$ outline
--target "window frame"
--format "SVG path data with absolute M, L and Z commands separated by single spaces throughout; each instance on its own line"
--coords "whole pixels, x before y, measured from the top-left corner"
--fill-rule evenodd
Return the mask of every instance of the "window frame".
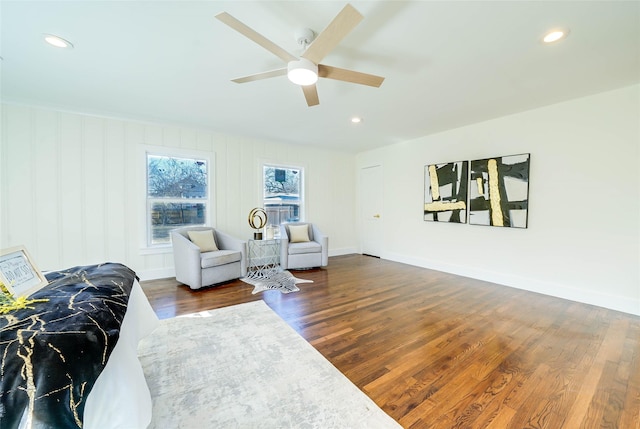
M 152 243 L 152 223 L 151 208 L 153 201 L 165 203 L 180 203 L 184 202 L 195 203 L 204 202 L 206 212 L 204 226 L 215 226 L 213 221 L 216 208 L 215 203 L 213 183 L 213 179 L 215 172 L 215 153 L 185 149 L 143 145 L 142 156 L 143 163 L 141 175 L 142 179 L 142 194 L 141 225 L 142 225 L 140 237 L 141 247 L 141 254 L 168 253 L 172 252 L 172 244 L 170 239 L 168 243 Z M 148 195 L 148 156 L 155 156 L 188 159 L 196 159 L 205 161 L 207 165 L 207 189 L 205 198 L 153 198 Z
M 287 164 L 276 162 L 263 160 L 260 164 L 261 180 L 261 189 L 260 193 L 261 197 L 261 206 L 267 211 L 266 203 L 265 184 L 265 168 L 270 167 L 278 169 L 294 169 L 299 171 L 301 176 L 299 183 L 299 189 L 300 193 L 299 202 L 299 211 L 298 222 L 304 222 L 306 217 L 306 166 L 298 164 Z M 285 221 L 277 224 L 268 219 L 268 224 L 279 225 L 287 222 Z

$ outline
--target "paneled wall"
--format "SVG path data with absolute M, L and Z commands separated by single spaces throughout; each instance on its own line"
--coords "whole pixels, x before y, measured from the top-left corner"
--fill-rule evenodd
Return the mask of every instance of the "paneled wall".
M 640 313 L 640 85 L 586 97 L 480 123 L 358 154 L 358 168 L 382 164 L 384 173 L 384 258 L 486 280 L 493 282 L 633 313 Z M 425 190 L 424 165 L 477 159 L 530 152 L 529 225 L 527 229 L 506 228 L 424 221 L 422 210 Z
M 109 261 L 126 263 L 144 278 L 172 276 L 173 259 L 170 250 L 157 252 L 145 249 L 145 190 L 144 186 L 145 170 L 144 147 L 151 146 L 205 152 L 214 160 L 214 208 L 211 223 L 221 229 L 240 237 L 249 238 L 252 232 L 246 220 L 251 207 L 261 206 L 261 163 L 266 161 L 305 167 L 306 180 L 306 219 L 319 224 L 330 237 L 330 255 L 355 252 L 358 239 L 353 227 L 355 220 L 355 155 L 313 147 L 247 139 L 194 129 L 83 115 L 42 108 L 4 104 L 2 108 L 0 175 L 1 185 L 0 248 L 24 244 L 42 270 Z

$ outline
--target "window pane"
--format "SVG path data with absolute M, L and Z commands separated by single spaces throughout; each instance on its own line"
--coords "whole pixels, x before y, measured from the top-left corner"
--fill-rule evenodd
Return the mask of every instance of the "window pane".
M 147 188 L 149 197 L 162 198 L 207 198 L 207 165 L 206 160 L 180 158 L 152 155 L 148 155 L 147 160 L 147 166 L 148 184 Z
M 269 224 L 273 224 L 278 225 L 282 223 L 289 222 L 296 222 L 300 220 L 300 204 L 288 204 L 280 203 L 282 204 L 268 203 L 265 202 L 265 210 L 267 214 Z
M 170 229 L 191 225 L 203 225 L 207 222 L 208 186 L 208 161 L 204 158 L 188 158 L 147 154 L 147 199 L 148 245 L 170 244 Z
M 152 202 L 151 207 L 151 244 L 161 244 L 170 242 L 170 231 L 173 229 L 193 225 L 204 225 L 206 217 L 206 203 L 174 203 Z
M 265 187 L 264 191 L 265 199 L 272 198 L 285 197 L 291 199 L 295 198 L 299 200 L 300 196 L 300 177 L 301 173 L 299 169 L 287 168 L 280 168 L 272 166 L 264 166 L 264 179 Z
M 271 166 L 264 166 L 264 206 L 270 224 L 280 224 L 284 222 L 292 222 L 301 220 L 301 214 L 302 196 L 301 192 L 302 180 L 302 169 Z

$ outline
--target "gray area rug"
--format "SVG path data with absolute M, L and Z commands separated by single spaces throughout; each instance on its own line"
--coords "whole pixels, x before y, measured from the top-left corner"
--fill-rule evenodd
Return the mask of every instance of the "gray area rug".
M 263 278 L 255 279 L 248 277 L 244 277 L 239 279 L 254 286 L 253 295 L 266 290 L 278 290 L 282 293 L 287 293 L 299 291 L 299 289 L 295 284 L 304 283 L 312 283 L 312 280 L 306 280 L 294 277 L 289 271 L 284 270 L 274 274 L 267 279 Z
M 155 332 L 142 340 L 139 346 L 139 355 L 153 400 L 153 417 L 149 428 L 163 429 L 186 428 L 397 428 L 401 427 L 352 383 L 262 301 L 258 301 L 161 321 Z

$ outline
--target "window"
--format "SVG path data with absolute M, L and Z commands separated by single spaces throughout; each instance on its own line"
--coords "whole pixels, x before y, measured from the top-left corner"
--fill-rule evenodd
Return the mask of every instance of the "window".
M 277 165 L 263 165 L 264 191 L 264 208 L 267 214 L 269 223 L 277 225 L 286 222 L 293 222 L 303 220 L 303 168 L 275 166 Z
M 176 228 L 192 225 L 203 225 L 207 223 L 207 212 L 209 205 L 208 159 L 166 156 L 147 153 L 147 222 L 148 228 L 147 241 L 150 246 L 166 244 L 170 244 L 170 231 Z

